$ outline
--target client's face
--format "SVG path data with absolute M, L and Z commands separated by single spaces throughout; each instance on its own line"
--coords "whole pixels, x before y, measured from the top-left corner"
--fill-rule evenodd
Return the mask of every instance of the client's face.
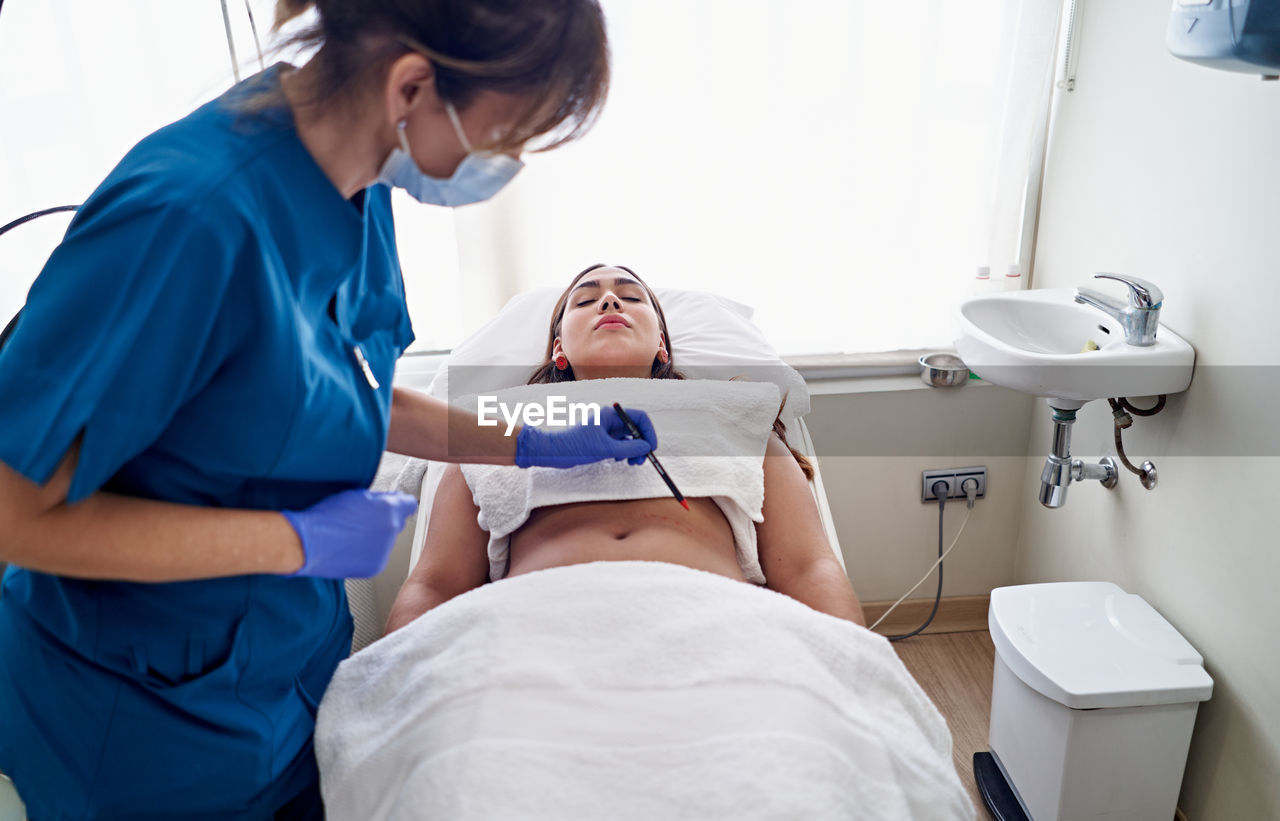
M 616 268 L 605 267 L 590 271 L 576 283 L 568 298 L 554 350 L 555 354 L 565 354 L 577 379 L 613 377 L 648 377 L 655 357 L 663 344 L 656 312 L 644 287 L 626 271 Z

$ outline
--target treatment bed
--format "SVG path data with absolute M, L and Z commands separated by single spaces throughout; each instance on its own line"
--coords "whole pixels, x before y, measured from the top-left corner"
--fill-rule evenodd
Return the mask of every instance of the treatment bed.
M 460 595 L 385 638 L 381 633 L 392 601 L 419 554 L 443 465 L 387 453 L 373 488 L 411 491 L 422 500 L 382 576 L 347 583 L 356 628 L 352 656 L 340 668 L 321 706 L 316 736 L 327 813 L 331 819 L 416 818 L 776 818 L 969 819 L 975 814 L 951 762 L 951 740 L 944 721 L 881 636 L 756 585 L 659 562 L 596 562 L 517 575 Z M 692 378 L 773 382 L 786 398 L 782 415 L 790 444 L 810 458 L 816 470 L 811 486 L 830 545 L 844 566 L 812 441 L 803 422 L 810 398 L 802 378 L 780 359 L 750 319 L 751 309 L 724 297 L 693 291 L 658 289 L 679 368 Z M 550 312 L 560 289 L 541 289 L 514 298 L 497 317 L 451 353 L 429 379 L 412 373 L 413 358 L 405 360 L 396 382 L 448 400 L 524 383 L 543 354 Z

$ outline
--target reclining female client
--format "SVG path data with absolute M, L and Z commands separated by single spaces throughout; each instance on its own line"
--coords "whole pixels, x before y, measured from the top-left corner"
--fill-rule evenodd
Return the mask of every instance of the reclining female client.
M 539 508 L 510 536 L 505 576 L 516 576 L 537 570 L 596 561 L 646 560 L 673 563 L 743 581 L 756 581 L 820 611 L 865 625 L 860 603 L 827 540 L 807 480 L 808 464 L 786 445 L 781 421 L 775 421 L 763 461 L 763 521 L 755 525 L 759 567 L 742 559 L 732 529 L 720 507 L 711 498 L 691 498 L 689 512 L 665 498 L 578 502 Z M 680 379 L 662 310 L 652 290 L 629 268 L 597 265 L 578 274 L 557 302 L 552 315 L 545 362 L 530 383 L 588 380 L 610 377 Z M 493 578 L 488 533 L 476 522 L 480 511 L 458 465 L 448 465 L 437 492 L 422 553 L 393 606 L 386 629 L 396 630 L 430 609 Z

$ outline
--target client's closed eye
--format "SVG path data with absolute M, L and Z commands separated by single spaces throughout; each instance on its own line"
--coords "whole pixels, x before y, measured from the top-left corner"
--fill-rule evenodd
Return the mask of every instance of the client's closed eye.
M 593 299 L 591 300 L 586 300 L 575 303 L 575 307 L 583 307 L 595 304 L 598 300 Z M 624 296 L 619 298 L 625 301 L 639 303 L 643 301 L 640 297 L 628 297 Z

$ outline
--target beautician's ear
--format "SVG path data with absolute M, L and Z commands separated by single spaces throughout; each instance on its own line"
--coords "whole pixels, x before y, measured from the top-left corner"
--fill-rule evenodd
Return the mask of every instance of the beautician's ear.
M 436 90 L 433 64 L 424 56 L 416 52 L 409 52 L 396 59 L 388 70 L 384 90 L 386 110 L 389 124 L 393 127 L 408 116 L 414 109 L 424 105 L 438 105 L 439 99 Z
M 555 337 L 553 341 L 552 352 L 552 360 L 554 361 L 555 357 L 563 352 L 560 337 Z

